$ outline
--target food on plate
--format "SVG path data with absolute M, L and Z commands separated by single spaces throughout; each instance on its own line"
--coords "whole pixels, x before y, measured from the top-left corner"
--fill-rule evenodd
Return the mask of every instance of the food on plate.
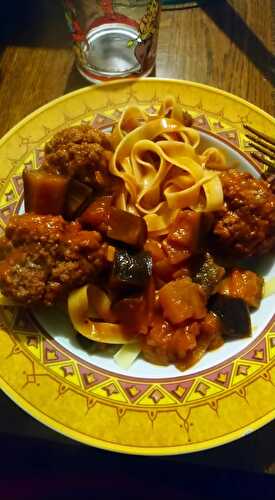
M 114 207 L 111 207 L 109 211 L 108 228 L 107 233 L 107 237 L 113 240 L 124 243 L 132 247 L 137 248 L 141 248 L 144 246 L 147 236 L 147 227 L 145 222 L 143 218 L 134 214 L 128 212 Z
M 58 132 L 46 145 L 42 164 L 38 170 L 25 169 L 23 173 L 25 214 L 12 216 L 7 224 L 5 237 L 0 241 L 0 282 L 2 302 L 13 300 L 18 304 L 54 306 L 57 301 L 67 301 L 69 317 L 77 333 L 95 346 L 121 345 L 114 358 L 125 369 L 141 354 L 148 362 L 166 365 L 172 363 L 183 370 L 198 362 L 207 351 L 220 347 L 225 340 L 242 338 L 251 334 L 250 310 L 259 307 L 263 294 L 263 279 L 240 262 L 241 257 L 258 257 L 275 251 L 275 197 L 268 183 L 229 165 L 224 153 L 217 148 L 198 149 L 200 134 L 192 125 L 192 119 L 172 97 L 164 99 L 158 112 L 152 115 L 135 106 L 127 107 L 109 134 L 99 131 L 88 124 L 71 127 Z
M 208 306 L 210 311 L 218 317 L 220 321 L 220 330 L 223 336 L 231 338 L 241 338 L 250 335 L 251 331 L 251 323 L 249 311 L 247 304 L 243 299 L 217 293 L 211 296 Z
M 132 291 L 143 289 L 146 287 L 152 274 L 152 258 L 149 252 L 143 251 L 131 251 L 124 249 L 117 249 L 114 254 L 111 276 L 110 277 L 110 286 L 119 290 Z
M 92 200 L 93 194 L 93 189 L 89 186 L 82 182 L 78 181 L 75 179 L 71 179 L 68 184 L 67 192 L 66 193 L 62 212 L 67 220 L 71 220 L 75 219 L 78 215 L 82 213 Z
M 67 128 L 57 133 L 45 146 L 45 153 L 43 167 L 46 171 L 56 174 L 68 176 L 93 187 L 101 186 L 101 181 L 103 181 L 103 177 L 109 178 L 108 163 L 111 153 L 111 145 L 106 134 L 88 125 L 81 125 L 79 126 Z
M 217 240 L 217 244 L 221 245 L 222 250 L 238 257 L 242 257 L 267 254 L 274 250 L 275 246 L 275 196 L 272 192 L 268 183 L 263 180 L 253 178 L 249 173 L 240 171 L 235 169 L 231 169 L 221 174 L 221 180 L 223 187 L 225 206 L 223 211 L 217 215 L 217 219 L 213 229 L 213 233 Z
M 263 294 L 263 287 L 264 281 L 262 277 L 258 276 L 255 272 L 239 268 L 234 268 L 229 271 L 227 275 L 223 280 L 219 282 L 216 289 L 219 293 L 233 297 L 243 299 L 247 304 L 250 307 L 258 308 Z
M 23 172 L 24 197 L 25 209 L 28 212 L 32 212 L 38 214 L 49 214 L 49 206 L 51 215 L 59 215 L 64 209 L 66 193 L 67 193 L 69 181 L 69 177 L 56 174 L 46 174 L 42 169 L 34 170 L 26 167 Z
M 53 304 L 59 299 L 65 298 L 68 292 L 96 278 L 108 265 L 105 253 L 106 244 L 99 233 L 95 231 L 84 231 L 78 222 L 67 222 L 60 216 L 27 214 L 12 216 L 6 228 L 6 237 L 0 241 L 0 248 L 7 245 L 9 249 L 8 255 L 0 261 L 0 286 L 3 293 L 20 303 L 27 304 L 43 303 L 48 305 Z
M 208 296 L 212 294 L 224 276 L 226 272 L 224 268 L 216 263 L 212 255 L 208 252 L 204 252 L 196 261 L 195 268 L 193 272 L 192 278 L 194 282 L 200 284 L 200 285 Z

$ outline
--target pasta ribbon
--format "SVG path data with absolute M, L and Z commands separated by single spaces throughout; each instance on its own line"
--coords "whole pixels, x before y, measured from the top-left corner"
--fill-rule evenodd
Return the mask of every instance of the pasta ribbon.
M 198 131 L 184 125 L 184 113 L 180 105 L 171 97 L 167 97 L 161 106 L 157 116 L 147 115 L 136 106 L 132 106 L 126 109 L 112 134 L 112 141 L 116 146 L 114 154 L 110 164 L 110 172 L 123 180 L 124 189 L 117 199 L 117 207 L 144 216 L 150 234 L 159 235 L 166 234 L 179 209 L 190 208 L 201 211 L 213 211 L 221 209 L 223 205 L 223 193 L 222 186 L 219 176 L 219 170 L 227 169 L 225 155 L 215 147 L 208 148 L 201 155 L 195 151 L 200 141 L 200 135 Z
M 226 161 L 226 159 L 224 153 L 220 150 L 216 148 L 212 147 L 210 147 L 205 150 L 200 157 L 202 164 L 207 168 L 221 170 L 227 169 L 228 167 Z
M 72 291 L 68 298 L 68 310 L 71 321 L 76 331 L 93 341 L 109 344 L 125 344 L 134 341 L 133 336 L 128 335 L 124 328 L 120 324 L 98 321 L 94 321 L 90 319 L 91 315 L 94 315 L 94 304 L 89 299 L 89 284 Z

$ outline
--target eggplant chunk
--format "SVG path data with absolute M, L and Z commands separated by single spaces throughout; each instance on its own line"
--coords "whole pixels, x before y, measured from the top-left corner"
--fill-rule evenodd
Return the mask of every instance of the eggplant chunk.
M 221 326 L 222 334 L 225 338 L 234 339 L 246 337 L 251 335 L 251 320 L 248 307 L 244 300 L 239 298 L 235 298 L 217 293 L 209 298 L 208 309 L 218 316 L 221 322 Z
M 137 290 L 144 289 L 147 285 L 152 274 L 152 258 L 150 254 L 144 251 L 136 252 L 130 252 L 126 250 L 116 250 L 114 258 L 111 279 L 111 286 L 115 288 L 120 288 L 128 290 Z
M 112 203 L 113 198 L 112 194 L 108 196 L 101 196 L 96 198 L 85 210 L 80 216 L 79 221 L 84 227 L 95 229 L 105 233 L 108 228 L 108 224 L 110 208 Z
M 138 333 L 146 334 L 148 330 L 148 309 L 144 294 L 136 296 L 128 297 L 123 298 L 114 304 L 112 311 L 118 321 L 130 332 L 134 334 L 140 334 Z
M 64 217 L 69 220 L 71 220 L 79 216 L 87 207 L 90 203 L 92 199 L 93 193 L 93 189 L 85 184 L 76 180 L 71 179 L 69 185 L 66 197 L 64 212 Z
M 207 295 L 210 295 L 214 290 L 216 286 L 225 275 L 225 269 L 217 264 L 215 262 L 213 258 L 210 253 L 207 252 L 200 256 L 200 257 L 196 264 L 196 268 L 193 276 L 192 277 L 193 281 L 201 285 Z
M 138 216 L 126 211 L 115 208 L 111 208 L 110 212 L 109 221 L 109 228 L 107 232 L 107 235 L 110 239 L 115 240 L 136 248 L 141 248 L 143 247 L 147 237 L 147 228 L 146 223 L 142 217 Z
M 31 212 L 43 215 L 47 214 L 54 215 L 58 215 L 62 214 L 69 182 L 69 178 L 65 176 L 54 174 L 50 174 L 44 171 L 43 169 L 33 170 L 26 167 L 23 172 L 24 198 L 26 212 Z

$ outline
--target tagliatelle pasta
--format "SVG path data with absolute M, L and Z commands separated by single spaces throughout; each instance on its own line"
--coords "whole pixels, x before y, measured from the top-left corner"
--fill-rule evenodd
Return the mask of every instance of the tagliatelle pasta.
M 99 321 L 94 320 L 95 312 L 91 306 L 92 303 L 94 307 L 93 302 L 88 300 L 89 288 L 90 285 L 86 285 L 71 292 L 68 298 L 68 309 L 71 321 L 76 331 L 80 333 L 87 338 L 93 341 L 100 342 L 107 344 L 125 344 L 129 342 L 133 342 L 133 337 L 129 336 L 124 330 L 122 325 L 115 323 Z
M 219 170 L 227 169 L 225 158 L 222 152 L 213 147 L 206 149 L 201 155 L 195 151 L 200 141 L 200 135 L 197 130 L 185 126 L 182 122 L 184 113 L 181 107 L 175 103 L 175 99 L 167 97 L 164 101 L 157 115 L 149 115 L 135 106 L 128 107 L 123 113 L 119 122 L 112 132 L 112 142 L 115 147 L 115 151 L 110 164 L 111 173 L 121 178 L 124 184 L 124 188 L 117 201 L 118 207 L 144 216 L 146 221 L 149 233 L 166 234 L 179 209 L 188 208 L 207 212 L 221 209 L 223 205 L 223 193 L 222 186 L 219 176 Z
M 76 341 L 90 353 L 91 340 L 95 348 L 108 354 L 116 350 L 107 344 L 119 346 L 113 360 L 126 370 L 141 353 L 146 362 L 165 366 L 173 363 L 179 369 L 186 369 L 198 362 L 205 353 L 222 346 L 225 338 L 243 338 L 251 334 L 251 321 L 248 308 L 258 308 L 262 297 L 274 293 L 274 279 L 264 284 L 263 277 L 237 263 L 232 267 L 232 258 L 260 256 L 274 250 L 275 197 L 267 183 L 228 165 L 222 150 L 204 146 L 212 143 L 206 135 L 191 127 L 192 119 L 173 98 L 167 97 L 158 111 L 153 108 L 146 112 L 136 106 L 127 107 L 110 135 L 100 131 L 87 123 L 67 128 L 59 132 L 46 144 L 42 166 L 34 170 L 24 167 L 23 176 L 25 214 L 12 215 L 7 224 L 5 235 L 0 242 L 0 306 L 31 306 L 44 305 L 64 309 L 66 298 L 68 313 L 76 334 Z M 11 314 L 4 310 L 4 316 Z
M 185 125 L 187 117 L 180 105 L 176 103 L 174 98 L 166 97 L 157 112 L 151 116 L 136 106 L 130 106 L 123 112 L 119 121 L 113 129 L 111 136 L 114 153 L 109 166 L 110 172 L 122 180 L 122 188 L 117 195 L 115 201 L 116 207 L 143 217 L 146 223 L 150 239 L 165 237 L 182 209 L 190 208 L 195 211 L 211 212 L 223 208 L 223 190 L 218 172 L 227 168 L 225 155 L 218 148 L 210 147 L 203 151 L 199 150 L 200 138 L 199 131 Z M 103 290 L 93 285 L 88 285 L 74 291 L 69 296 L 68 307 L 70 318 L 77 332 L 94 341 L 122 345 L 114 357 L 115 361 L 125 370 L 129 367 L 141 351 L 141 339 L 134 336 L 128 336 L 120 323 L 114 322 L 110 299 Z

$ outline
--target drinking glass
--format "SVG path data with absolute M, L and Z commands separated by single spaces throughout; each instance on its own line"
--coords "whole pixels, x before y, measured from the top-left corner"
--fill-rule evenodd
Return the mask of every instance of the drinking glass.
M 70 31 L 72 35 L 74 49 L 76 56 L 76 63 L 80 73 L 90 81 L 96 82 L 128 77 L 149 75 L 154 66 L 156 54 L 160 11 L 160 0 L 64 0 L 65 14 Z

